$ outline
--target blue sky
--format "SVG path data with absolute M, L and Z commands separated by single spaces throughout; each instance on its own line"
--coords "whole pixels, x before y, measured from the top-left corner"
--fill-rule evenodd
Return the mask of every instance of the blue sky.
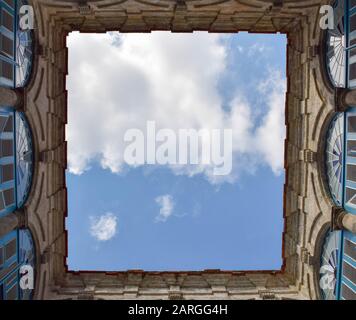
M 85 34 L 73 33 L 68 37 L 69 55 L 69 122 L 67 130 L 69 169 L 67 173 L 68 201 L 69 212 L 66 224 L 69 236 L 69 250 L 68 265 L 71 270 L 124 270 L 131 269 L 158 270 L 198 270 L 207 269 L 238 270 L 280 269 L 282 263 L 283 197 L 284 170 L 283 165 L 284 114 L 286 54 L 286 37 L 282 35 L 258 35 L 242 33 L 235 35 L 214 35 L 201 32 L 192 34 L 174 34 L 158 32 L 150 34 Z M 145 165 L 135 167 L 127 165 L 122 156 L 125 146 L 123 139 L 126 129 L 135 128 L 145 129 L 146 121 L 155 120 L 158 127 L 177 129 L 228 128 L 233 131 L 233 168 L 230 175 L 221 177 L 212 176 L 211 166 L 189 166 L 177 168 L 171 166 Z

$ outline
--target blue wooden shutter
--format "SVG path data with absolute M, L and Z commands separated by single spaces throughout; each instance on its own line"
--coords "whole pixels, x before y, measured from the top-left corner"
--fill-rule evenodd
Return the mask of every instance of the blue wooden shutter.
M 2 108 L 0 110 L 0 217 L 12 212 L 16 209 L 16 180 L 15 143 L 15 112 Z
M 0 86 L 15 87 L 16 69 L 16 41 L 15 37 L 16 31 L 16 0 L 0 0 Z
M 340 299 L 345 300 L 356 300 L 356 235 L 349 232 L 344 232 L 343 240 L 343 244 L 341 266 L 341 270 Z
M 0 271 L 5 270 L 14 264 L 18 262 L 18 237 L 16 229 L 2 238 L 0 238 L 0 248 L 2 256 L 0 267 Z

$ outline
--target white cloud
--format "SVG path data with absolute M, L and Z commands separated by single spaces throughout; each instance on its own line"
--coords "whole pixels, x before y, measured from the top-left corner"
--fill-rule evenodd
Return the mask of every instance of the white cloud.
M 286 86 L 285 81 L 282 77 L 281 74 L 275 71 L 271 71 L 270 76 L 266 81 L 261 83 L 259 90 L 265 94 L 269 92 L 267 96 L 268 113 L 264 118 L 261 127 L 258 128 L 256 135 L 256 145 L 265 162 L 268 163 L 275 174 L 280 174 L 283 168 L 284 156 L 284 141 L 286 133 L 284 122 L 285 120 L 285 98 Z
M 107 241 L 114 237 L 116 235 L 117 229 L 117 217 L 113 214 L 109 212 L 97 217 L 90 217 L 90 233 L 96 240 L 101 241 Z
M 109 169 L 115 173 L 120 173 L 125 167 L 123 157 L 125 145 L 123 141 L 124 134 L 127 129 L 136 128 L 146 131 L 146 120 L 155 120 L 157 128 L 184 129 L 233 129 L 233 171 L 230 176 L 220 177 L 213 176 L 213 167 L 208 165 L 176 167 L 172 168 L 174 173 L 187 175 L 204 174 L 213 183 L 234 182 L 242 171 L 254 172 L 259 165 L 267 165 L 277 174 L 283 169 L 284 132 L 284 104 L 285 80 L 271 71 L 271 77 L 260 84 L 260 94 L 264 96 L 268 110 L 259 127 L 256 128 L 253 110 L 241 92 L 237 92 L 234 99 L 230 102 L 230 112 L 223 108 L 223 100 L 217 86 L 220 76 L 226 71 L 228 48 L 221 35 L 204 33 L 182 34 L 172 34 L 165 32 L 157 32 L 150 34 L 131 34 L 127 35 L 71 33 L 68 38 L 70 75 L 68 79 L 69 103 L 69 123 L 67 128 L 69 169 L 71 173 L 80 174 L 88 170 L 93 161 L 99 161 L 102 167 Z M 249 51 L 259 51 L 265 48 L 256 47 Z
M 265 52 L 271 49 L 267 46 L 263 44 L 256 42 L 258 43 L 256 43 L 252 45 L 248 48 L 248 54 L 250 57 L 257 54 L 260 55 Z
M 156 203 L 158 204 L 160 208 L 159 213 L 156 217 L 156 221 L 163 222 L 164 222 L 172 215 L 174 208 L 175 203 L 174 205 L 173 197 L 171 195 L 165 194 L 167 195 L 162 195 L 155 198 Z

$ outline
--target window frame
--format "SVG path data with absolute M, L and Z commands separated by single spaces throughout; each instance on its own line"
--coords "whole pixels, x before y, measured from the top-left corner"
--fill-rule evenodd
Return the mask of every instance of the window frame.
M 4 0 L 0 0 L 0 20 L 1 18 L 3 10 L 8 13 L 13 17 L 13 31 L 9 30 L 2 25 L 0 25 L 0 33 L 4 36 L 13 41 L 13 57 L 8 57 L 4 54 L 0 52 L 0 62 L 8 63 L 12 65 L 12 79 L 4 78 L 1 73 L 1 68 L 0 71 L 0 85 L 6 87 L 15 88 L 16 84 L 16 46 L 17 16 L 16 14 L 17 0 L 14 0 L 14 8 L 11 8 Z
M 0 247 L 3 248 L 4 260 L 3 264 L 1 265 L 0 266 L 1 269 L 5 269 L 9 267 L 15 263 L 18 262 L 19 252 L 19 244 L 17 230 L 14 230 L 9 233 L 0 239 Z M 6 259 L 6 245 L 8 245 L 12 240 L 16 240 L 16 245 L 15 254 L 10 257 L 11 258 Z M 1 278 L 0 281 L 1 283 Z
M 4 116 L 8 118 L 12 117 L 13 124 L 13 128 L 12 132 L 0 132 L 0 141 L 4 139 L 13 141 L 13 155 L 6 157 L 0 157 L 0 166 L 3 165 L 13 164 L 13 180 L 9 180 L 5 182 L 2 182 L 2 170 L 0 170 L 0 197 L 3 197 L 4 208 L 0 212 L 0 218 L 16 210 L 17 206 L 17 199 L 16 184 L 17 180 L 16 173 L 16 129 L 15 115 L 15 111 L 10 108 L 2 107 L 0 110 L 0 116 Z M 4 196 L 4 191 L 8 190 L 13 189 L 13 196 L 14 202 L 10 205 L 6 206 Z
M 341 264 L 340 269 L 340 276 L 339 287 L 340 285 L 338 296 L 340 300 L 346 300 L 343 296 L 344 292 L 343 291 L 343 287 L 344 285 L 350 289 L 355 295 L 356 297 L 356 279 L 350 279 L 345 276 L 344 271 L 344 263 L 346 263 L 356 270 L 356 260 L 352 259 L 352 258 L 345 254 L 345 245 L 344 245 L 346 241 L 351 241 L 356 247 L 356 235 L 348 231 L 343 231 L 342 238 L 343 239 L 342 244 L 341 250 L 342 254 L 342 258 L 340 261 Z M 355 280 L 355 282 L 351 281 Z

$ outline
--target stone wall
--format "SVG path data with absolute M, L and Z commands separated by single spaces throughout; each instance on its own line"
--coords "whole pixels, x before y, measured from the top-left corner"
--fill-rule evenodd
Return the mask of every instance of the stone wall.
M 38 258 L 38 269 L 36 289 L 36 298 L 63 299 L 67 298 L 80 299 L 180 298 L 189 299 L 209 298 L 244 299 L 317 299 L 318 295 L 315 273 L 318 269 L 318 257 L 322 235 L 330 221 L 332 204 L 325 183 L 323 156 L 326 129 L 335 109 L 335 93 L 326 79 L 323 63 L 323 33 L 319 26 L 319 6 L 330 1 L 307 0 L 303 1 L 221 0 L 177 0 L 126 0 L 78 1 L 32 0 L 36 16 L 36 55 L 35 66 L 31 80 L 24 93 L 25 111 L 33 130 L 35 143 L 36 163 L 34 183 L 26 209 L 29 225 L 36 239 Z M 177 32 L 191 32 L 197 30 L 205 30 L 211 32 L 230 32 L 247 31 L 251 32 L 286 33 L 288 37 L 287 69 L 288 85 L 286 112 L 287 133 L 285 162 L 286 176 L 284 199 L 285 230 L 283 240 L 284 264 L 281 271 L 225 272 L 214 270 L 197 272 L 157 272 L 132 271 L 115 273 L 95 272 L 68 272 L 66 267 L 67 241 L 64 224 L 67 213 L 67 192 L 65 182 L 66 156 L 65 126 L 67 122 L 67 93 L 65 83 L 68 72 L 66 38 L 68 32 L 77 30 L 84 32 L 104 32 L 112 30 L 124 32 L 149 32 L 153 30 L 163 30 Z

